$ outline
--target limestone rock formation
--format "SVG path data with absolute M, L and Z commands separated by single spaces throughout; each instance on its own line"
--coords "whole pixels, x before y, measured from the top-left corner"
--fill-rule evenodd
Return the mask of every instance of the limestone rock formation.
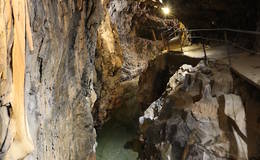
M 93 84 L 95 77 L 95 68 L 94 64 L 95 58 L 95 52 L 97 37 L 97 29 L 103 16 L 103 7 L 100 1 L 79 0 L 75 1 L 71 0 L 65 1 L 56 0 L 52 1 L 31 0 L 28 4 L 32 29 L 32 33 L 34 44 L 34 51 L 30 53 L 27 49 L 26 57 L 25 105 L 27 109 L 28 119 L 29 126 L 35 148 L 34 152 L 26 158 L 29 160 L 42 159 L 40 160 L 59 159 L 73 159 L 82 160 L 95 158 L 96 135 L 91 114 L 91 108 L 94 104 L 96 95 L 93 88 Z
M 1 122 L 0 120 L 1 129 L 0 146 L 1 144 L 0 153 L 0 159 L 13 160 L 24 158 L 27 155 L 33 150 L 33 146 L 31 137 L 28 128 L 26 110 L 24 104 L 24 91 L 25 69 L 25 34 L 29 43 L 30 50 L 33 50 L 30 26 L 28 12 L 27 1 L 23 0 L 15 1 L 2 0 L 0 3 L 1 18 L 0 19 L 0 39 L 1 43 L 0 50 L 1 59 L 0 64 L 0 92 Z
M 214 159 L 218 160 L 223 159 L 248 159 L 247 136 L 246 126 L 245 109 L 240 96 L 232 94 L 233 88 L 233 80 L 227 66 L 213 62 L 210 62 L 209 66 L 205 66 L 204 63 L 200 63 L 195 67 L 188 65 L 183 65 L 170 79 L 166 89 L 160 98 L 152 103 L 149 108 L 145 111 L 143 116 L 139 118 L 141 135 L 140 139 L 143 143 L 144 149 L 142 156 L 143 159 L 183 159 L 187 160 L 196 159 L 210 160 Z M 218 74 L 222 74 L 222 79 L 218 79 Z

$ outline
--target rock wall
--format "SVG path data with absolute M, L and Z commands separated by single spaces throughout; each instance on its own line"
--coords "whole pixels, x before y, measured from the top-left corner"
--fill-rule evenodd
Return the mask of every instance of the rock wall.
M 108 5 L 108 10 L 111 17 L 111 21 L 116 27 L 118 31 L 120 42 L 121 47 L 123 52 L 123 64 L 122 73 L 121 77 L 123 81 L 131 79 L 137 76 L 147 67 L 148 61 L 154 58 L 158 55 L 160 55 L 163 48 L 163 44 L 160 40 L 156 40 L 143 37 L 140 37 L 137 32 L 138 25 L 145 27 L 146 24 L 151 25 L 148 27 L 154 28 L 167 27 L 167 24 L 165 24 L 164 20 L 159 17 L 154 17 L 149 15 L 149 11 L 141 8 L 141 3 L 136 1 L 130 0 L 111 0 Z M 152 35 L 150 32 L 150 36 Z
M 139 139 L 143 145 L 144 150 L 141 153 L 141 159 L 201 159 L 205 160 L 210 159 L 218 160 L 231 159 L 248 159 L 247 129 L 250 127 L 246 125 L 246 109 L 239 95 L 233 94 L 233 78 L 227 66 L 210 61 L 209 66 L 205 66 L 204 63 L 200 63 L 195 67 L 188 65 L 183 65 L 169 80 L 167 88 L 160 98 L 153 102 L 145 112 L 143 116 L 139 118 L 141 135 Z
M 113 109 L 117 105 L 119 96 L 123 94 L 122 89 L 123 88 L 119 86 L 120 82 L 121 70 L 123 64 L 123 60 L 122 49 L 120 43 L 116 26 L 111 23 L 110 16 L 106 8 L 104 8 L 105 12 L 105 17 L 102 22 L 98 30 L 98 37 L 95 62 L 96 72 L 97 78 L 95 82 L 95 89 L 97 93 L 98 100 L 93 108 L 93 112 L 96 119 L 96 125 L 103 123 L 108 116 L 108 111 Z M 102 4 L 105 6 L 107 4 Z
M 161 54 L 161 50 L 163 49 L 163 45 L 160 40 L 156 41 L 139 37 L 135 31 L 135 25 L 137 21 L 141 21 L 140 17 L 136 19 L 137 16 L 144 12 L 140 7 L 138 2 L 130 0 L 112 0 L 112 1 L 103 1 L 105 16 L 98 30 L 98 43 L 96 53 L 96 58 L 95 62 L 97 78 L 95 82 L 95 89 L 97 93 L 97 101 L 93 109 L 93 114 L 95 119 L 96 125 L 101 125 L 110 118 L 112 112 L 121 107 L 129 108 L 136 108 L 136 97 L 135 93 L 137 92 L 138 84 L 138 77 L 142 71 L 146 68 L 149 60 Z M 159 24 L 163 22 L 159 17 L 157 20 Z
M 95 78 L 94 66 L 97 35 L 97 29 L 103 16 L 103 10 L 101 1 L 97 0 L 72 0 L 64 1 L 56 0 L 52 1 L 36 0 L 30 0 L 28 4 L 32 29 L 32 33 L 34 44 L 34 52 L 26 51 L 26 71 L 25 94 L 25 105 L 27 109 L 29 126 L 35 148 L 34 152 L 27 158 L 32 160 L 39 159 L 43 160 L 56 159 L 73 159 L 77 160 L 86 159 L 95 159 L 95 142 L 96 136 L 91 113 L 91 108 L 95 102 L 96 96 L 93 87 L 93 82 Z

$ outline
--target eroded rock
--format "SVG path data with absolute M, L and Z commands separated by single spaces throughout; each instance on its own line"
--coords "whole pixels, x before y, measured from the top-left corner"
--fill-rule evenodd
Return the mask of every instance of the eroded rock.
M 52 1 L 33 0 L 28 3 L 33 33 L 32 33 L 34 44 L 34 52 L 26 51 L 26 64 L 25 105 L 27 109 L 29 126 L 35 147 L 34 152 L 26 159 L 31 160 L 39 159 L 43 160 L 56 159 L 72 159 L 76 160 L 95 159 L 96 136 L 91 109 L 95 102 L 96 96 L 93 85 L 95 78 L 95 66 L 94 66 L 97 37 L 97 29 L 104 14 L 102 5 L 100 0 L 95 1 L 81 0 L 75 1 L 71 0 L 65 1 L 56 0 Z
M 143 159 L 193 159 L 201 159 L 205 160 L 214 159 L 218 160 L 223 159 L 248 159 L 245 111 L 242 101 L 238 95 L 231 94 L 233 80 L 227 66 L 214 62 L 210 62 L 209 66 L 205 66 L 202 62 L 195 67 L 184 65 L 171 77 L 165 91 L 159 99 L 152 103 L 150 107 L 144 112 L 144 116 L 139 118 L 141 135 L 143 142 L 144 150 L 141 155 Z M 216 75 L 220 74 L 224 72 L 221 80 L 215 79 Z

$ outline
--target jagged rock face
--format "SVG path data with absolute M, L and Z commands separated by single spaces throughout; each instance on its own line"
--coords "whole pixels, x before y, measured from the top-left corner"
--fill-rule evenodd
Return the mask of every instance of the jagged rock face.
M 156 42 L 155 38 L 143 37 L 138 34 L 138 29 L 138 28 L 142 27 L 144 28 L 151 27 L 143 31 L 139 31 L 145 34 L 152 36 L 152 29 L 156 30 L 161 27 L 166 27 L 170 24 L 166 24 L 164 20 L 159 17 L 157 17 L 148 14 L 149 10 L 142 9 L 139 2 L 131 0 L 111 0 L 108 5 L 108 10 L 111 17 L 111 21 L 117 28 L 119 36 L 120 42 L 121 47 L 123 52 L 123 64 L 122 73 L 121 77 L 123 81 L 131 79 L 137 76 L 147 67 L 148 61 L 161 54 L 161 50 L 163 49 L 163 44 L 159 37 Z
M 144 116 L 140 117 L 140 121 L 141 139 L 144 145 L 144 152 L 142 152 L 143 159 L 201 159 L 205 160 L 214 159 L 218 160 L 223 159 L 248 159 L 247 133 L 245 109 L 240 96 L 233 94 L 233 79 L 227 66 L 220 64 L 210 62 L 207 68 L 202 62 L 195 67 L 188 65 L 183 65 L 170 79 L 166 90 L 160 98 L 151 104 L 149 108 L 144 112 Z
M 94 104 L 96 97 L 93 87 L 93 83 L 95 74 L 94 71 L 95 49 L 97 37 L 97 30 L 103 15 L 103 10 L 101 1 L 75 0 L 62 1 L 58 0 L 51 1 L 33 0 L 29 2 L 29 8 L 32 30 L 33 39 L 35 48 L 33 52 L 26 51 L 26 73 L 25 96 L 25 105 L 27 110 L 29 126 L 35 147 L 34 152 L 26 159 L 39 159 L 43 160 L 52 159 L 73 159 L 77 160 L 86 159 L 95 159 L 95 142 L 96 136 L 91 113 L 91 108 Z

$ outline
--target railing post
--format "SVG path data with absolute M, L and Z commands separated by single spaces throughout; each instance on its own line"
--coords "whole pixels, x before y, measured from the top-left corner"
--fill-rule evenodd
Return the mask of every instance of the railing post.
M 157 40 L 156 35 L 154 29 L 151 29 L 154 41 L 156 41 Z
M 167 43 L 168 53 L 170 50 L 170 46 L 168 38 L 167 39 Z
M 231 59 L 229 51 L 229 44 L 227 35 L 227 31 L 224 31 L 224 35 L 226 48 L 228 59 L 228 63 L 231 68 Z
M 166 50 L 165 40 L 162 32 L 161 34 L 162 42 L 163 42 L 163 46 Z
M 206 52 L 204 40 L 202 40 L 202 44 L 204 55 L 204 63 L 207 67 L 208 64 L 208 61 Z
M 183 52 L 183 40 L 182 42 L 183 31 L 181 31 L 180 34 L 180 42 L 181 52 Z

